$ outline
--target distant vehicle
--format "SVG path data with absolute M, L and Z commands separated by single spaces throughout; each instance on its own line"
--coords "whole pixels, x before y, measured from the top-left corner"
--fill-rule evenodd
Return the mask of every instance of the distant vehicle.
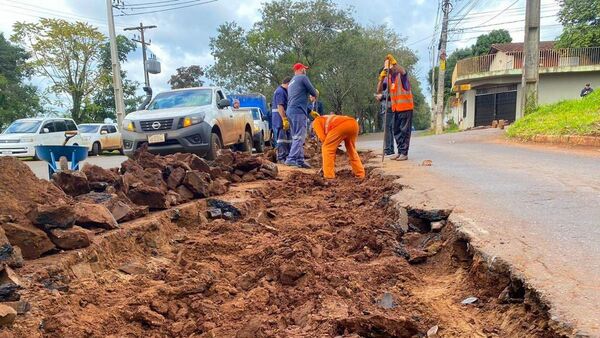
M 117 129 L 116 125 L 112 124 L 90 123 L 80 124 L 78 127 L 85 145 L 88 147 L 90 155 L 98 155 L 105 151 L 119 150 L 121 154 L 123 154 L 122 139 L 121 133 Z
M 14 121 L 0 136 L 0 156 L 31 157 L 37 158 L 35 150 L 35 145 L 63 145 L 66 131 L 77 132 L 79 133 L 68 141 L 67 145 L 83 145 L 84 143 L 76 124 L 72 119 L 60 118 L 28 118 Z
M 257 107 L 243 107 L 238 110 L 247 110 L 251 112 L 253 117 L 254 125 L 254 130 L 253 145 L 256 151 L 260 153 L 264 151 L 265 145 L 269 145 L 271 141 L 272 136 L 267 122 L 267 118 L 261 109 Z
M 251 152 L 253 139 L 253 120 L 250 111 L 234 111 L 231 107 L 231 102 L 227 97 L 222 89 L 218 87 L 197 87 L 168 91 L 160 93 L 138 111 L 128 114 L 124 119 L 122 129 L 124 153 L 130 157 L 141 145 L 147 144 L 150 152 L 160 154 L 167 154 L 181 152 L 191 152 L 211 160 L 216 158 L 216 152 L 223 147 L 235 146 L 242 151 Z

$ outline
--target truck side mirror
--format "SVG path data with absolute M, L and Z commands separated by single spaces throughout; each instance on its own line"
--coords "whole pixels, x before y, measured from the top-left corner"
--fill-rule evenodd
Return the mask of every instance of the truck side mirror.
M 219 109 L 223 109 L 227 107 L 231 106 L 231 102 L 227 99 L 222 99 L 217 102 L 217 105 Z
M 108 131 L 106 130 L 101 130 L 100 133 L 101 135 L 105 135 L 108 134 Z
M 42 133 L 49 133 L 49 131 L 50 133 L 49 128 L 43 128 L 42 131 Z

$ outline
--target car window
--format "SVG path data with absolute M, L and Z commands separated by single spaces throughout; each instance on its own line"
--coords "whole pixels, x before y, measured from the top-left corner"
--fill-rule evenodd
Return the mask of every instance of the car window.
M 78 129 L 76 124 L 75 124 L 73 120 L 65 120 L 66 125 L 67 129 L 67 130 L 72 131 L 77 131 Z
M 109 133 L 116 133 L 117 131 L 116 127 L 113 125 L 109 125 L 111 126 L 108 126 Z
M 50 122 L 46 122 L 43 126 L 43 128 L 47 128 L 48 129 L 50 133 L 52 133 L 56 131 L 55 126 L 53 121 L 48 121 Z
M 212 100 L 212 91 L 209 89 L 198 89 L 196 90 L 186 90 L 182 91 L 166 92 L 158 94 L 149 105 L 147 109 L 150 110 L 164 109 L 180 107 L 189 107 L 210 105 Z
M 95 125 L 90 125 L 82 124 L 84 125 L 79 125 L 79 131 L 82 133 L 94 133 L 98 132 L 99 126 Z
M 219 101 L 225 98 L 223 94 L 219 89 L 217 92 L 217 101 Z
M 103 132 L 109 133 L 108 132 L 108 126 L 102 126 L 100 131 Z
M 260 111 L 258 108 L 252 108 L 251 111 L 252 111 L 253 119 L 256 120 L 261 120 L 261 116 Z
M 4 134 L 31 133 L 36 133 L 41 123 L 41 121 L 15 121 L 4 131 Z
M 58 132 L 62 132 L 67 131 L 67 129 L 66 125 L 65 120 L 56 120 L 55 122 L 54 120 L 55 127 L 55 131 Z

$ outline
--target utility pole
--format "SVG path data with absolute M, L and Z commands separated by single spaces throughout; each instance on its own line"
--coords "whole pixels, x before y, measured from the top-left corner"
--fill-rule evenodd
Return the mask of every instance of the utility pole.
M 433 41 L 431 47 L 430 45 L 431 53 L 431 82 L 430 86 L 431 90 L 431 114 L 430 118 L 431 126 L 435 126 L 436 116 L 436 101 L 435 78 L 435 64 L 436 56 Z
M 110 40 L 111 62 L 112 67 L 113 83 L 115 102 L 115 108 L 117 119 L 118 129 L 122 128 L 122 122 L 124 117 L 125 107 L 124 103 L 120 64 L 119 62 L 114 21 L 112 0 L 106 0 L 109 35 Z
M 521 85 L 522 89 L 520 117 L 524 116 L 528 108 L 537 106 L 538 96 L 539 64 L 540 14 L 540 0 L 526 0 L 526 7 L 525 33 L 524 42 L 524 65 L 522 73 L 522 80 Z
M 444 95 L 445 74 L 446 64 L 446 54 L 449 13 L 451 9 L 450 0 L 443 0 L 443 8 L 442 6 L 443 17 L 440 41 L 438 51 L 439 61 L 439 65 L 437 90 L 436 113 L 435 133 L 440 135 L 443 131 Z
M 129 27 L 124 29 L 125 31 L 134 30 L 138 30 L 140 33 L 140 40 L 134 39 L 131 40 L 140 43 L 142 47 L 143 65 L 145 84 L 146 87 L 150 87 L 149 79 L 149 75 L 147 69 L 146 60 L 147 62 L 146 50 L 146 46 L 150 46 L 150 43 L 145 41 L 144 31 L 147 29 L 152 29 L 158 27 L 154 25 L 144 26 L 141 22 L 140 25 L 135 27 Z

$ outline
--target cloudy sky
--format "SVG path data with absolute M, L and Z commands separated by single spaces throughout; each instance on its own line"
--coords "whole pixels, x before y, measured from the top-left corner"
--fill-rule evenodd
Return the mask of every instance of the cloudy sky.
M 227 21 L 234 21 L 247 29 L 260 19 L 259 9 L 262 3 L 270 0 L 219 0 L 214 2 L 176 10 L 138 15 L 119 16 L 115 18 L 117 33 L 132 36 L 133 32 L 122 31 L 126 27 L 138 25 L 141 21 L 146 25 L 155 25 L 159 28 L 147 31 L 146 36 L 152 40 L 151 50 L 162 63 L 162 74 L 152 75 L 150 80 L 155 92 L 168 88 L 167 80 L 177 67 L 195 64 L 203 66 L 210 65 L 213 61 L 208 45 L 210 37 L 215 36 L 217 27 Z M 343 7 L 352 6 L 355 18 L 364 25 L 386 23 L 407 39 L 406 44 L 416 52 L 420 59 L 416 70 L 421 80 L 425 81 L 427 71 L 430 67 L 430 47 L 435 30 L 436 16 L 439 0 L 332 0 Z M 455 49 L 473 44 L 477 36 L 498 28 L 504 28 L 510 31 L 514 42 L 523 41 L 524 13 L 525 0 L 453 0 L 453 9 L 451 13 L 449 54 Z M 66 19 L 70 21 L 80 20 L 98 26 L 101 31 L 108 35 L 106 20 L 106 0 L 0 0 L 0 31 L 7 35 L 12 34 L 12 25 L 17 21 L 34 21 L 42 17 L 53 17 Z M 542 0 L 542 40 L 551 40 L 560 34 L 561 28 L 556 19 L 558 7 L 557 0 Z M 141 63 L 141 50 L 137 50 L 123 66 L 128 72 L 128 77 L 143 82 L 143 73 Z M 165 1 L 151 0 L 122 0 L 126 4 L 134 4 L 139 8 L 145 4 L 165 4 Z M 170 0 L 165 7 L 137 10 L 140 12 L 173 7 L 178 3 L 193 4 L 196 0 Z M 41 87 L 45 84 L 42 79 L 35 79 Z M 115 15 L 122 14 L 115 10 Z

